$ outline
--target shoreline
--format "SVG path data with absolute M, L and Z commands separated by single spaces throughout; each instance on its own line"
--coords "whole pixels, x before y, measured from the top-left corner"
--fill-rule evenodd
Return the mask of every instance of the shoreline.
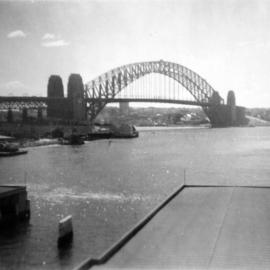
M 24 148 L 38 147 L 45 146 L 56 145 L 60 145 L 59 140 L 57 139 L 41 139 L 37 140 L 29 139 L 25 138 L 24 141 L 18 141 L 19 145 L 20 148 Z

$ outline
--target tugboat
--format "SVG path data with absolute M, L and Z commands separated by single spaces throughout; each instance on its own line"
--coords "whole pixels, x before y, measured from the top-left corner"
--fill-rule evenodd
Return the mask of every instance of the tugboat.
M 18 146 L 15 144 L 13 144 L 5 142 L 1 142 L 0 145 L 0 158 L 1 156 L 4 157 L 13 156 L 18 155 L 25 154 L 29 151 L 23 150 L 19 150 Z

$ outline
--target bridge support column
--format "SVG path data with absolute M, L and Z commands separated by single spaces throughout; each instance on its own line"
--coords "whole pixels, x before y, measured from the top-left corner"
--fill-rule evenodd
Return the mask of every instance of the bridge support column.
M 7 114 L 7 121 L 8 123 L 12 123 L 13 121 L 13 112 L 11 108 L 9 108 Z
M 211 123 L 212 127 L 224 127 L 229 126 L 231 125 L 230 116 L 230 111 L 228 106 L 227 105 L 219 104 L 220 105 L 215 105 L 204 108 L 204 110 L 209 119 Z
M 244 107 L 234 106 L 234 107 L 227 105 L 220 104 L 220 105 L 211 106 L 206 108 L 204 108 L 204 110 L 209 119 L 211 123 L 212 127 L 222 127 L 235 126 L 239 126 L 246 125 L 248 121 L 247 120 L 245 116 L 245 109 Z
M 81 97 L 74 97 L 73 100 L 72 104 L 73 106 L 73 120 L 79 121 L 83 121 L 86 120 L 86 113 L 84 101 Z
M 22 113 L 22 122 L 27 122 L 28 118 L 28 109 L 27 108 L 23 108 Z
M 84 88 L 82 78 L 79 74 L 72 74 L 69 76 L 68 87 L 68 98 L 71 102 L 72 119 L 76 121 L 82 121 L 86 120 L 86 106 L 84 100 Z
M 47 92 L 47 93 L 48 98 L 64 98 L 64 92 L 62 80 L 60 76 L 58 75 L 51 75 L 48 81 Z M 63 112 L 65 108 L 65 104 L 64 104 L 58 100 L 49 100 L 47 104 L 47 117 L 50 118 L 64 118 L 64 114 Z
M 39 107 L 37 113 L 37 118 L 38 122 L 42 122 L 43 118 L 43 111 L 41 107 Z
M 120 113 L 126 115 L 130 114 L 129 113 L 129 102 L 120 102 L 119 105 Z

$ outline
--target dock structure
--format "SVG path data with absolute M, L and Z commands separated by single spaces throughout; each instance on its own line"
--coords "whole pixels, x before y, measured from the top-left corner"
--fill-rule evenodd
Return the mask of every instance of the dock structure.
M 247 186 L 243 187 L 233 186 L 185 186 L 180 193 L 176 196 L 163 208 L 136 234 L 118 250 L 111 254 L 110 259 L 104 254 L 101 258 L 93 259 L 91 267 L 98 270 L 103 269 L 198 269 L 270 269 L 270 236 L 269 232 L 270 226 L 270 187 L 257 187 Z M 78 269 L 89 269 L 90 264 L 85 263 Z
M 59 231 L 58 244 L 58 248 L 65 247 L 67 247 L 72 242 L 73 238 L 73 232 L 72 217 L 73 216 L 69 215 L 59 221 Z
M 25 220 L 30 218 L 30 202 L 27 197 L 27 191 L 25 186 L 4 185 L 0 185 L 0 226 L 7 225 L 9 225 L 19 220 Z

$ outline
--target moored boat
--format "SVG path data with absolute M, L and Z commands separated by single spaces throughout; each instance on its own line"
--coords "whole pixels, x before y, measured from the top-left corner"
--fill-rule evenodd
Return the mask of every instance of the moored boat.
M 84 140 L 81 135 L 75 134 L 71 134 L 71 135 L 60 140 L 60 143 L 64 145 L 80 145 L 84 144 Z
M 0 157 L 6 157 L 19 155 L 26 154 L 29 152 L 25 150 L 19 150 L 15 152 L 8 152 L 0 151 Z
M 112 133 L 112 138 L 137 138 L 139 136 L 139 132 L 137 131 L 133 125 L 126 124 L 122 124 L 120 127 L 114 128 L 113 132 Z
M 18 155 L 25 154 L 29 151 L 23 150 L 19 150 L 19 147 L 15 144 L 4 142 L 2 143 L 0 143 L 0 157 L 6 157 Z

